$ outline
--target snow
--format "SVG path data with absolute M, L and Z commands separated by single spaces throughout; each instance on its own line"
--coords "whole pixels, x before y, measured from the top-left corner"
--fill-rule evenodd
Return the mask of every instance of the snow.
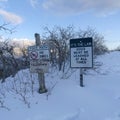
M 37 74 L 32 74 L 27 70 L 23 70 L 19 72 L 14 78 L 10 77 L 6 79 L 6 83 L 0 84 L 0 94 L 3 93 L 2 99 L 4 100 L 4 106 L 7 108 L 0 108 L 0 119 L 3 120 L 120 120 L 120 86 L 119 88 L 120 82 L 120 62 L 119 64 L 120 58 L 120 52 L 111 52 L 104 55 L 98 56 L 97 61 L 103 65 L 94 70 L 90 69 L 86 71 L 86 74 L 84 74 L 84 83 L 85 87 L 80 87 L 79 82 L 79 69 L 73 69 L 63 76 L 64 75 L 56 71 L 52 70 L 48 73 L 45 74 L 46 86 L 48 90 L 48 93 L 40 94 L 37 91 L 39 86 L 38 85 Z

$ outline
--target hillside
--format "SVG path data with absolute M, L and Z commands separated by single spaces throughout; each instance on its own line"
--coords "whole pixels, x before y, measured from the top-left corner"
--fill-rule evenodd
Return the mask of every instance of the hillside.
M 30 74 L 28 70 L 24 70 L 19 72 L 14 78 L 10 77 L 6 79 L 6 83 L 0 84 L 1 91 L 0 92 L 0 97 L 3 103 L 4 108 L 0 108 L 0 116 L 2 120 L 120 120 L 120 86 L 119 88 L 120 82 L 120 52 L 112 52 L 104 55 L 98 56 L 97 61 L 101 63 L 101 66 L 95 70 L 88 70 L 84 76 L 84 83 L 85 87 L 79 87 L 79 69 L 74 69 L 64 76 L 60 73 L 53 71 L 55 70 L 50 70 L 50 73 L 45 74 L 46 81 L 46 85 L 49 91 L 48 93 L 42 94 L 38 94 L 37 89 L 38 91 L 38 85 L 37 74 Z

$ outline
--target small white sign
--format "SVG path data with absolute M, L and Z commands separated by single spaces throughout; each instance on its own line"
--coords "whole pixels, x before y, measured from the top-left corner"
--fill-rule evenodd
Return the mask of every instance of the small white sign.
M 38 60 L 36 61 L 31 61 L 30 64 L 30 72 L 35 73 L 39 73 L 40 72 L 44 73 L 48 72 L 49 68 L 49 62 L 47 61 L 42 61 Z
M 37 59 L 42 60 L 49 60 L 49 51 L 48 47 L 44 45 L 45 46 L 30 46 L 28 49 L 29 59 L 32 60 L 39 60 Z

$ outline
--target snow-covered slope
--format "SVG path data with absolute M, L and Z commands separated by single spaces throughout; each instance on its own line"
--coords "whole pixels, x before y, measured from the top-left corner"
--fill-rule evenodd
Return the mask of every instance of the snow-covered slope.
M 94 70 L 88 70 L 84 77 L 84 83 L 85 87 L 80 88 L 79 83 L 79 69 L 73 70 L 69 73 L 70 77 L 66 79 L 62 79 L 62 75 L 59 73 L 54 71 L 50 71 L 45 77 L 46 81 L 46 86 L 50 92 L 43 94 L 37 94 L 38 85 L 37 74 L 30 74 L 28 70 L 21 71 L 13 78 L 7 78 L 6 82 L 0 85 L 1 93 L 6 94 L 1 98 L 4 98 L 4 104 L 7 108 L 6 109 L 2 108 L 0 110 L 0 119 L 3 120 L 120 120 L 120 64 L 120 52 L 112 52 L 98 57 L 96 60 L 103 64 L 98 69 Z

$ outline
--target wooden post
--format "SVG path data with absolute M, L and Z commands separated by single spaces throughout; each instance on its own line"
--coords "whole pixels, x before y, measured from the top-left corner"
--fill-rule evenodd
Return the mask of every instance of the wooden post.
M 81 67 L 80 70 L 80 86 L 83 87 L 84 87 L 83 82 L 83 72 Z
M 47 90 L 45 86 L 45 79 L 44 72 L 40 71 L 38 74 L 39 86 L 39 91 L 37 91 L 41 94 L 47 92 Z M 37 33 L 35 33 L 36 46 L 40 46 L 42 44 L 40 40 L 40 35 Z

